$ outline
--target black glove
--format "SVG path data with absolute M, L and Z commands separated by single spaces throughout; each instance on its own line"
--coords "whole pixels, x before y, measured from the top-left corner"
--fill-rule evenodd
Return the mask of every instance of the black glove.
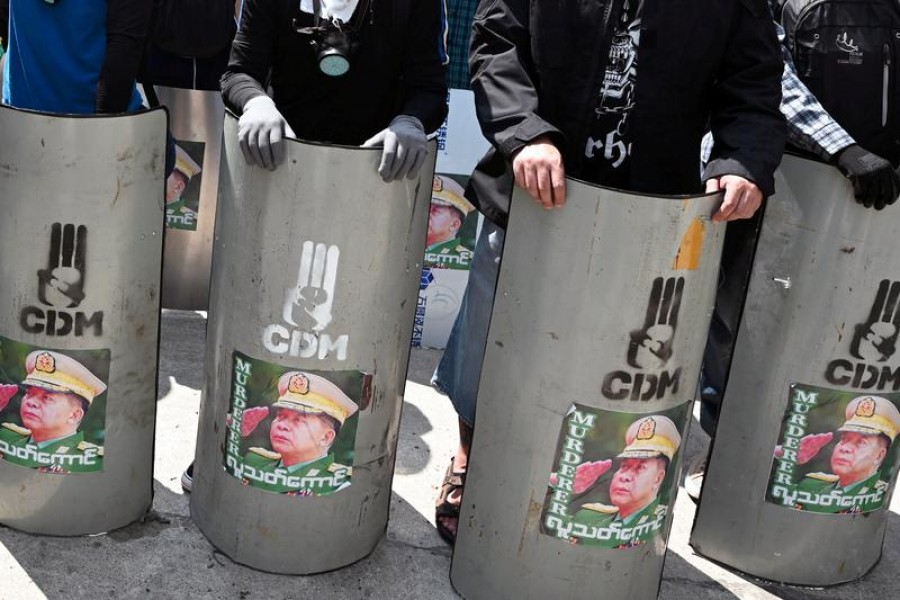
M 882 209 L 886 206 L 894 203 L 900 193 L 900 177 L 887 160 L 869 152 L 858 145 L 854 144 L 844 149 L 836 156 L 835 163 L 838 169 L 852 182 L 856 201 L 868 208 Z

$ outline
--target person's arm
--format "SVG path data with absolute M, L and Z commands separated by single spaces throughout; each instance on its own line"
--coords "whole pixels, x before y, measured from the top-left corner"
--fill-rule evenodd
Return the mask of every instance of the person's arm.
M 881 209 L 895 202 L 900 191 L 900 178 L 888 161 L 862 148 L 831 116 L 802 81 L 796 71 L 783 27 L 776 21 L 775 26 L 781 49 L 784 66 L 782 81 L 783 96 L 781 110 L 787 119 L 788 139 L 794 146 L 815 154 L 838 168 L 853 184 L 855 198 L 861 205 Z M 774 11 L 773 0 L 770 0 L 770 9 Z
M 774 22 L 784 67 L 782 78 L 782 97 L 781 109 L 787 121 L 787 138 L 789 142 L 801 149 L 814 153 L 827 161 L 831 160 L 842 150 L 855 143 L 854 139 L 832 118 L 798 76 L 790 50 L 786 43 L 786 35 L 781 23 Z
M 401 114 L 417 118 L 422 124 L 426 132 L 432 132 L 438 129 L 446 117 L 447 103 L 446 69 L 442 59 L 440 42 L 444 32 L 442 13 L 443 0 L 402 0 L 394 6 L 407 2 L 410 12 L 406 28 L 407 39 L 404 50 L 403 63 L 403 103 Z
M 475 13 L 470 49 L 469 70 L 471 75 L 477 115 L 483 134 L 508 160 L 528 143 L 547 135 L 557 147 L 562 147 L 563 139 L 561 132 L 538 115 L 539 99 L 530 54 L 530 35 L 529 30 L 530 0 L 483 0 Z
M 774 171 L 780 162 L 786 138 L 786 124 L 780 109 L 781 97 L 781 78 L 784 68 L 770 14 L 761 0 L 742 0 L 737 7 L 736 23 L 713 89 L 710 122 L 714 143 L 711 159 L 703 173 L 703 181 L 730 175 L 740 177 L 753 182 L 765 196 L 774 194 Z M 747 5 L 755 6 L 756 1 L 760 7 L 752 11 Z
M 274 53 L 276 36 L 279 23 L 279 14 L 278 5 L 283 4 L 280 0 L 244 0 L 239 28 L 232 45 L 231 54 L 228 66 L 221 80 L 223 98 L 226 106 L 238 115 L 242 114 L 244 108 L 251 99 L 266 95 L 265 87 L 268 81 Z
M 545 208 L 562 207 L 565 202 L 565 171 L 560 151 L 565 141 L 560 130 L 539 116 L 539 95 L 530 53 L 530 0 L 482 0 L 475 14 L 470 47 L 469 67 L 478 120 L 485 138 L 512 164 L 516 183 Z
M 284 137 L 296 137 L 289 125 L 266 92 L 266 88 L 272 66 L 279 26 L 287 16 L 280 10 L 287 5 L 283 0 L 244 0 L 240 25 L 232 45 L 229 64 L 221 80 L 224 104 L 236 114 L 240 115 L 238 137 L 242 152 L 248 164 L 274 170 L 284 159 Z
M 117 113 L 126 111 L 132 98 L 134 84 L 139 72 L 142 54 L 151 19 L 153 0 L 109 0 L 107 11 L 107 34 L 106 55 L 98 83 L 94 110 L 98 113 Z

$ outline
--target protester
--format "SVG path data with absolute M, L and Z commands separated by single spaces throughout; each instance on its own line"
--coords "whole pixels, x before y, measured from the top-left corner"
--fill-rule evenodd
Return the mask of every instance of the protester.
M 822 106 L 798 75 L 783 27 L 777 21 L 773 24 L 780 42 L 783 62 L 781 111 L 787 119 L 789 144 L 794 149 L 835 166 L 852 182 L 856 201 L 861 205 L 878 210 L 894 203 L 900 193 L 900 178 L 890 162 L 860 146 Z M 725 236 L 717 297 L 705 353 L 700 386 L 701 426 L 708 435 L 714 437 L 731 362 L 735 338 L 748 282 L 760 226 L 760 218 L 730 225 Z M 705 459 L 689 468 L 684 482 L 685 490 L 692 499 L 699 500 L 706 464 Z M 710 156 L 713 139 L 707 138 L 704 145 L 704 156 Z M 770 10 L 776 10 L 776 3 L 769 0 Z
M 229 63 L 221 84 L 226 106 L 240 116 L 238 137 L 246 163 L 272 170 L 283 161 L 285 137 L 343 145 L 383 146 L 378 172 L 385 181 L 416 177 L 426 158 L 426 132 L 436 131 L 446 116 L 445 54 L 442 44 L 444 26 L 441 0 L 375 2 L 371 0 L 245 0 Z M 182 487 L 190 492 L 193 478 L 193 464 L 182 474 Z
M 433 383 L 450 396 L 460 416 L 460 443 L 441 489 L 436 511 L 438 530 L 445 539 L 454 541 L 475 412 L 475 402 L 509 200 L 514 182 L 548 210 L 565 206 L 566 174 L 603 185 L 652 194 L 681 194 L 723 190 L 725 199 L 712 219 L 719 221 L 749 218 L 774 190 L 773 175 L 785 142 L 784 118 L 779 114 L 781 62 L 776 38 L 763 0 L 705 0 L 687 4 L 618 0 L 586 7 L 539 0 L 499 0 L 480 4 L 474 21 L 470 66 L 481 128 L 493 146 L 470 180 L 469 198 L 488 218 L 481 232 L 464 301 Z M 700 141 L 709 123 L 716 143 L 712 159 L 700 174 Z
M 0 11 L 8 13 L 9 25 L 8 55 L 4 78 L 3 102 L 11 106 L 48 112 L 85 114 L 100 113 L 118 113 L 138 110 L 143 102 L 135 84 L 153 5 L 152 0 L 84 0 L 52 3 L 29 0 L 3 0 L 6 5 L 0 4 Z
M 273 1 L 247 0 L 244 4 L 240 28 L 234 42 L 229 66 L 221 82 L 226 105 L 241 116 L 238 130 L 241 146 L 248 163 L 273 170 L 283 158 L 283 140 L 285 136 L 330 143 L 384 147 L 379 173 L 386 181 L 415 176 L 425 160 L 426 133 L 438 129 L 446 113 L 445 57 L 439 45 L 442 35 L 441 1 L 413 2 L 397 0 L 376 6 L 372 0 Z M 267 85 L 271 85 L 272 97 L 266 94 Z M 314 6 L 320 9 L 314 17 Z

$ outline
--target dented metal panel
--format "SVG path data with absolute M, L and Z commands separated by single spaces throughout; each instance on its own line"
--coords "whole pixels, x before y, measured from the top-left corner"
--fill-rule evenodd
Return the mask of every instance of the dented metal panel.
M 226 118 L 211 292 L 205 385 L 203 391 L 191 506 L 193 519 L 212 543 L 234 560 L 263 571 L 302 574 L 333 570 L 369 555 L 386 529 L 400 414 L 431 194 L 434 147 L 419 178 L 386 184 L 375 173 L 381 151 L 288 141 L 285 162 L 273 172 L 246 165 L 237 141 L 237 120 Z M 307 441 L 288 444 L 287 438 L 297 435 Z
M 678 198 L 635 195 L 569 180 L 566 207 L 548 213 L 517 188 L 514 196 L 481 383 L 473 447 L 451 573 L 453 587 L 466 599 L 531 598 L 656 598 L 678 482 L 681 453 L 715 293 L 724 227 L 709 220 L 720 199 L 717 195 Z M 640 492 L 627 490 L 635 468 L 654 472 Z
M 114 117 L 77 117 L 43 114 L 2 107 L 0 117 L 0 283 L 0 523 L 29 532 L 56 535 L 96 534 L 130 524 L 148 511 L 152 496 L 152 467 L 157 379 L 160 283 L 162 252 L 166 112 L 161 109 Z
M 207 310 L 218 187 L 219 162 L 221 155 L 222 133 L 225 111 L 221 94 L 217 92 L 158 87 L 157 92 L 160 101 L 169 111 L 171 119 L 170 129 L 186 165 L 176 173 L 167 187 L 166 233 L 163 278 L 163 307 L 168 308 L 190 310 Z
M 890 437 L 900 425 L 900 356 L 895 345 L 900 327 L 900 272 L 896 241 L 900 212 L 895 205 L 878 212 L 856 204 L 850 184 L 834 167 L 787 155 L 776 176 L 778 194 L 770 199 L 763 224 L 728 385 L 691 541 L 698 553 L 752 575 L 779 582 L 806 585 L 831 585 L 859 579 L 880 559 L 897 464 L 897 440 Z M 849 475 L 845 447 L 851 438 L 886 446 L 868 457 L 871 468 L 864 480 Z

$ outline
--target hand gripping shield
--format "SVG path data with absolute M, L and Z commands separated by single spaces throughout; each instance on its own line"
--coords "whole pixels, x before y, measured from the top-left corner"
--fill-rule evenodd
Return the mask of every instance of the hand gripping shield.
M 246 165 L 237 142 L 237 119 L 227 116 L 213 266 L 205 385 L 203 391 L 191 507 L 192 517 L 211 542 L 235 561 L 269 572 L 304 574 L 333 570 L 363 558 L 372 551 L 386 528 L 397 437 L 431 195 L 434 147 L 418 179 L 385 184 L 376 173 L 381 151 L 288 141 L 285 162 L 273 172 Z
M 514 195 L 481 380 L 473 448 L 451 572 L 453 587 L 469 600 L 570 598 L 649 599 L 657 596 L 688 419 L 715 291 L 724 227 L 709 221 L 720 196 L 680 198 L 633 195 L 568 180 L 567 204 L 564 209 L 547 213 L 517 188 Z
M 900 330 L 900 266 L 897 261 L 896 236 L 900 214 L 893 206 L 878 212 L 857 205 L 849 182 L 833 167 L 787 155 L 777 173 L 777 195 L 768 200 L 720 418 L 691 539 L 692 546 L 700 554 L 754 576 L 791 584 L 821 586 L 856 580 L 868 572 L 880 559 L 897 465 L 897 432 L 900 427 L 900 353 L 896 344 Z

